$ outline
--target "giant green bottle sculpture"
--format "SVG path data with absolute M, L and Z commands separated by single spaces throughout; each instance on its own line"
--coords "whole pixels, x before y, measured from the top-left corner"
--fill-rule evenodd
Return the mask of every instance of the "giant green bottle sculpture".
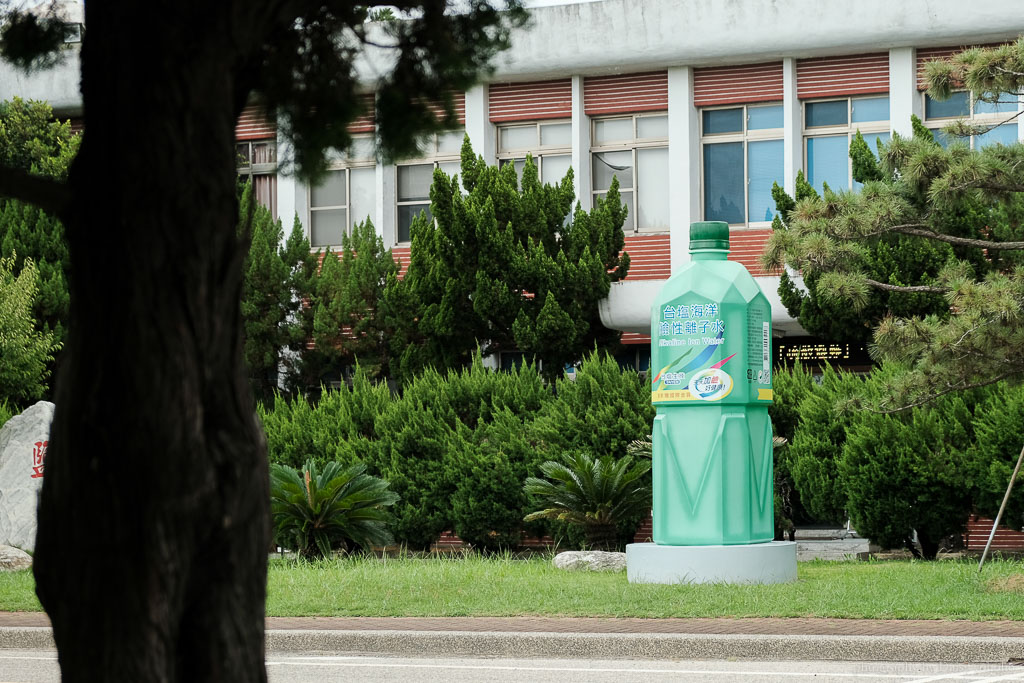
M 652 352 L 651 365 L 652 401 L 656 408 L 653 435 L 653 541 L 659 545 L 731 545 L 769 542 L 774 538 L 772 429 L 767 409 L 772 400 L 771 367 L 771 306 L 748 271 L 741 264 L 725 260 L 729 251 L 729 229 L 725 222 L 692 223 L 689 243 L 692 260 L 668 280 L 657 297 L 652 312 Z

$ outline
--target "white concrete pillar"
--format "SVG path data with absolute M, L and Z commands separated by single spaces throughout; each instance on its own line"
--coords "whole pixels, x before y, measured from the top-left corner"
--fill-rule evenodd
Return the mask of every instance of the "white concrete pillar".
M 784 189 L 791 196 L 795 196 L 795 181 L 797 172 L 803 169 L 802 110 L 797 91 L 796 58 L 783 58 L 784 155 Z
M 699 113 L 693 103 L 693 67 L 673 67 L 668 69 L 669 180 L 670 194 L 669 202 L 670 230 L 670 261 L 673 274 L 689 260 L 688 246 L 690 223 L 701 219 L 700 172 L 700 130 Z
M 277 174 L 276 185 L 278 215 L 282 224 L 285 240 L 290 235 L 296 212 L 296 197 L 299 189 L 304 189 L 304 185 L 297 182 L 295 175 L 291 171 L 287 172 L 280 170 L 283 164 L 279 161 L 279 170 Z M 288 142 L 279 133 L 276 141 L 277 149 L 277 158 L 280 160 L 293 158 L 293 153 Z
M 889 92 L 891 132 L 906 137 L 912 136 L 911 116 L 916 115 L 922 119 L 922 99 L 917 89 L 916 78 L 916 51 L 913 47 L 891 48 L 889 52 L 890 86 Z
M 583 210 L 589 211 L 592 207 L 592 178 L 590 161 L 591 131 L 589 119 L 584 113 L 583 90 L 583 76 L 573 76 L 571 87 L 572 104 L 571 115 L 572 150 L 572 167 L 574 171 L 574 187 L 577 199 Z
M 1018 97 L 1018 109 L 1019 115 L 1017 119 L 1018 139 L 1019 142 L 1024 142 L 1024 97 Z
M 396 230 L 396 167 L 392 164 L 384 164 L 379 159 L 376 166 L 375 221 L 377 232 L 382 238 L 385 248 L 389 248 L 396 244 L 397 237 Z
M 467 91 L 465 97 L 466 110 L 465 115 L 465 127 L 476 155 L 482 156 L 488 165 L 493 165 L 497 163 L 496 157 L 495 128 L 489 120 L 489 106 L 488 97 L 489 89 L 487 84 L 480 84 Z

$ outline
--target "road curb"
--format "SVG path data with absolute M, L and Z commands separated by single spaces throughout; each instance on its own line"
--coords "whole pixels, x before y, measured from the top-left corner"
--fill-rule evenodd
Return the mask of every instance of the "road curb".
M 268 652 L 322 651 L 335 653 L 410 656 L 468 656 L 565 658 L 706 659 L 891 661 L 979 663 L 1003 663 L 1024 657 L 1024 639 L 991 637 L 895 636 L 819 636 L 797 635 L 628 634 L 425 631 L 330 631 L 278 630 L 267 633 Z
M 0 627 L 0 649 L 55 649 L 51 627 Z
M 1001 663 L 1024 659 L 1024 639 L 992 637 L 783 635 L 720 634 L 622 634 L 519 632 L 298 630 L 267 630 L 267 652 L 312 652 L 419 657 L 456 656 L 521 657 L 662 660 L 669 659 L 700 660 L 740 659 L 764 661 L 801 660 L 891 661 L 961 663 Z M 0 649 L 52 649 L 54 645 L 50 627 L 2 627 L 0 631 Z

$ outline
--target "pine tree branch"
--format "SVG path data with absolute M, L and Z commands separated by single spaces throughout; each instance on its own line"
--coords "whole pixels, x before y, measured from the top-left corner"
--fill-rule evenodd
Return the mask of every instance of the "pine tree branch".
M 873 287 L 886 291 L 909 293 L 937 293 L 941 294 L 949 291 L 948 288 L 933 286 L 922 285 L 916 286 L 904 286 L 894 285 L 873 280 L 869 278 L 865 278 L 864 282 Z
M 958 246 L 973 247 L 992 250 L 1024 250 L 1024 241 L 1014 242 L 1000 242 L 960 237 L 936 232 L 926 229 L 926 224 L 906 224 L 902 225 L 889 226 L 875 234 L 884 234 L 885 231 L 923 237 L 944 242 Z
M 28 173 L 22 170 L 4 166 L 0 166 L 0 196 L 16 199 L 37 206 L 53 216 L 60 216 L 63 210 L 70 200 L 71 196 L 70 190 L 65 183 L 49 178 Z
M 990 131 L 1002 125 L 1006 124 L 1015 120 L 1024 114 L 1024 110 L 1018 110 L 1016 113 L 1009 117 L 1000 121 L 1001 122 L 993 124 L 987 129 Z M 1013 92 L 1015 93 L 1009 93 L 1019 97 L 1019 93 Z M 1007 103 L 1006 101 L 1001 103 Z
M 932 402 L 938 398 L 951 393 L 965 391 L 972 389 L 991 385 L 1008 378 L 1021 375 L 1019 368 L 1017 371 L 1009 371 L 999 375 L 974 383 L 969 383 L 947 384 L 947 387 L 940 391 L 927 394 L 925 397 L 913 403 L 890 409 L 876 409 L 868 407 L 869 412 L 880 414 L 892 414 L 901 412 L 925 405 Z

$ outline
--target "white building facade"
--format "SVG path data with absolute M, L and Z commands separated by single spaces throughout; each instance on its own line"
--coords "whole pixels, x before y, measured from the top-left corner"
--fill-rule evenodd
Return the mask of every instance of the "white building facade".
M 617 175 L 630 214 L 624 227 L 632 266 L 627 280 L 616 284 L 601 310 L 605 325 L 625 331 L 624 344 L 633 345 L 637 367 L 644 370 L 650 303 L 661 282 L 688 260 L 688 225 L 695 220 L 724 220 L 731 224 L 732 258 L 749 267 L 772 302 L 776 335 L 804 335 L 777 300 L 778 277 L 763 272 L 757 262 L 775 209 L 769 192 L 776 181 L 792 194 L 798 170 L 816 187 L 853 188 L 848 152 L 849 139 L 859 130 L 871 146 L 895 133 L 910 135 L 912 113 L 935 129 L 959 117 L 1001 124 L 971 145 L 1024 140 L 1024 127 L 1009 119 L 1022 105 L 973 102 L 965 93 L 937 103 L 923 94 L 922 63 L 968 46 L 1004 43 L 1024 34 L 1024 13 L 1016 0 L 991 0 L 966 6 L 953 0 L 862 0 L 854 4 L 803 0 L 598 0 L 534 6 L 530 26 L 515 33 L 511 50 L 499 56 L 489 81 L 455 97 L 460 128 L 430 139 L 422 157 L 387 166 L 374 160 L 372 117 L 353 123 L 357 144 L 334 162 L 329 178 L 318 187 L 306 187 L 275 164 L 288 154 L 272 125 L 245 115 L 238 128 L 239 145 L 262 198 L 287 223 L 297 214 L 315 246 L 338 246 L 342 233 L 368 216 L 397 258 L 408 261 L 408 229 L 412 216 L 429 206 L 428 189 L 433 168 L 457 173 L 461 137 L 468 132 L 475 150 L 490 163 L 521 163 L 528 152 L 538 161 L 542 180 L 553 182 L 574 168 L 578 201 L 587 209 Z M 74 57 L 50 74 L 25 77 L 2 67 L 0 100 L 16 95 L 50 100 L 61 112 L 74 114 L 78 63 Z M 372 56 L 360 68 L 368 91 L 386 59 Z

